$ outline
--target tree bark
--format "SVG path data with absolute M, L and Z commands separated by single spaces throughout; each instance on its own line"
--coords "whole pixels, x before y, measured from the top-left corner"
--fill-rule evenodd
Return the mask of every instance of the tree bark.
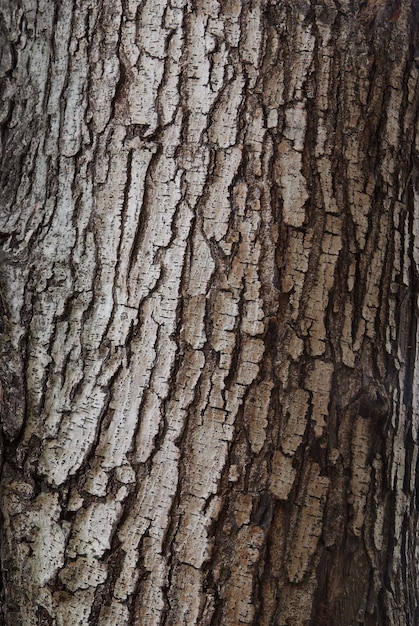
M 123 0 L 3 0 L 0 10 L 1 64 L 1 310 L 0 361 L 2 437 L 1 512 L 2 625 L 126 626 L 413 625 L 419 620 L 418 561 L 418 402 L 417 325 L 419 276 L 418 93 L 418 1 L 283 0 Z

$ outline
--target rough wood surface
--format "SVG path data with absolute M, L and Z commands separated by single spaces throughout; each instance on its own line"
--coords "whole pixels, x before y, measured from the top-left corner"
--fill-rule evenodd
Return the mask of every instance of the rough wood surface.
M 2 439 L 1 512 L 2 625 L 125 626 L 414 625 L 418 619 L 418 373 L 416 355 L 419 250 L 418 127 L 418 6 L 416 0 L 402 0 L 398 6 L 374 1 L 166 0 L 91 1 L 3 0 L 0 7 L 1 147 L 0 251 L 1 305 L 0 359 Z

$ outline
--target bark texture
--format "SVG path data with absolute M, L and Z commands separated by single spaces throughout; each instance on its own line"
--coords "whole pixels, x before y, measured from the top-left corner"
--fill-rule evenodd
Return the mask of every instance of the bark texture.
M 129 626 L 409 625 L 418 624 L 418 428 L 417 300 L 419 284 L 418 95 L 418 1 L 390 4 L 380 0 L 248 0 L 3 0 L 0 7 L 1 143 L 0 259 L 1 293 L 0 375 L 2 432 L 1 514 L 2 623 L 6 626 Z

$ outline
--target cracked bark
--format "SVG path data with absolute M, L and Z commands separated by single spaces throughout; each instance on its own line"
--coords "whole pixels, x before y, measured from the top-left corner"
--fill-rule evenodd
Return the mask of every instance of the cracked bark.
M 0 404 L 2 424 L 1 533 L 2 625 L 231 625 L 412 625 L 418 621 L 418 390 L 416 350 L 419 248 L 418 131 L 418 2 L 285 1 L 157 0 L 94 1 L 4 0 L 0 9 L 1 62 L 1 267 Z

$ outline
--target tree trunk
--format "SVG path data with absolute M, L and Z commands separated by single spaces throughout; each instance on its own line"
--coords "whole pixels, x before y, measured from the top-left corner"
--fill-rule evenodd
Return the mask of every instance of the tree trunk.
M 1 390 L 2 440 L 1 514 L 2 625 L 124 626 L 413 625 L 418 623 L 418 487 L 419 373 L 416 359 L 419 274 L 418 95 L 418 0 L 356 2 L 347 0 L 170 0 L 3 0 L 0 9 L 2 99 L 0 113 L 1 147 Z

